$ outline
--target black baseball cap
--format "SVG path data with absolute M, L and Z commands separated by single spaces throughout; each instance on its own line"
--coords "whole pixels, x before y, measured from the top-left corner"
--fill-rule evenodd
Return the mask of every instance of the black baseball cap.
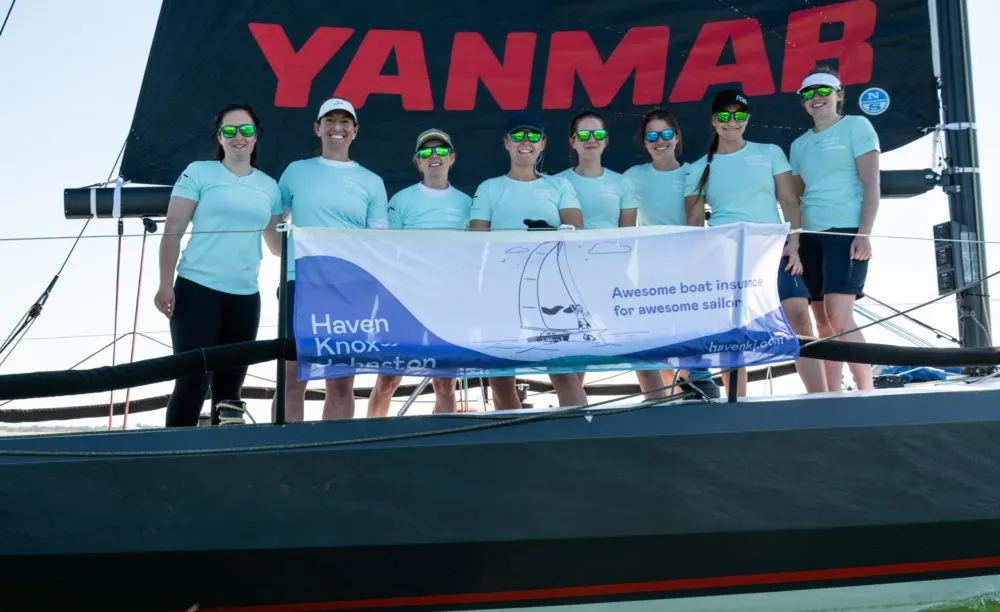
M 734 89 L 728 89 L 718 92 L 713 100 L 712 109 L 713 114 L 724 110 L 729 106 L 736 105 L 740 106 L 743 111 L 749 111 L 747 98 L 739 91 Z
M 540 116 L 533 112 L 525 110 L 514 113 L 509 118 L 506 129 L 506 133 L 509 134 L 519 129 L 530 129 L 535 130 L 544 135 L 545 134 L 544 125 Z

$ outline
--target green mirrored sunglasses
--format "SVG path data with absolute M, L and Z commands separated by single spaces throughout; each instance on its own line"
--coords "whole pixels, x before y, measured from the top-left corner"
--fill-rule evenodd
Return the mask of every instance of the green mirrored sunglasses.
M 742 123 L 746 121 L 748 117 L 748 113 L 745 111 L 721 111 L 714 114 L 716 120 L 722 123 L 728 123 L 731 119 L 735 119 L 737 123 Z
M 417 152 L 418 157 L 422 159 L 427 159 L 431 157 L 432 153 L 434 153 L 439 157 L 445 157 L 450 153 L 451 149 L 446 146 L 436 146 L 434 147 L 427 147 L 419 149 Z
M 605 140 L 607 136 L 607 131 L 604 129 L 596 129 L 594 130 L 579 130 L 575 132 L 576 138 L 581 141 L 589 141 L 592 136 L 594 140 L 599 141 Z
M 254 136 L 256 132 L 255 126 L 251 124 L 244 124 L 239 126 L 227 125 L 221 127 L 220 132 L 224 138 L 234 138 L 238 132 L 245 137 L 249 138 Z
M 817 94 L 822 97 L 826 97 L 832 94 L 834 88 L 830 86 L 819 86 L 805 91 L 800 94 L 803 101 L 806 101 L 811 99 Z
M 513 142 L 522 142 L 526 137 L 530 142 L 535 143 L 539 142 L 542 137 L 542 133 L 535 131 L 518 130 L 509 134 L 510 138 Z

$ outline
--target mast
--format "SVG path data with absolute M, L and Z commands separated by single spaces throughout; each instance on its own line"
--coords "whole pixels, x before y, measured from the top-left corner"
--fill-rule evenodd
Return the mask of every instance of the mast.
M 979 281 L 987 277 L 984 245 L 979 241 L 983 239 L 982 197 L 979 170 L 979 157 L 976 131 L 966 0 L 932 0 L 932 19 L 936 13 L 940 75 L 941 100 L 943 111 L 943 129 L 948 161 L 945 174 L 949 175 L 944 187 L 949 199 L 950 217 L 960 238 L 976 242 L 959 243 L 958 249 L 964 275 L 954 280 L 956 287 Z M 983 283 L 957 294 L 960 343 L 962 347 L 992 347 L 988 285 Z

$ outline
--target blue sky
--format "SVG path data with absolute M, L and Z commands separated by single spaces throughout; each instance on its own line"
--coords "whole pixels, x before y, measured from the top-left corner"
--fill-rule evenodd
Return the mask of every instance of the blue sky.
M 82 3 L 63 0 L 23 0 L 16 5 L 0 42 L 0 137 L 5 153 L 0 169 L 0 202 L 6 221 L 0 229 L 0 288 L 0 337 L 5 335 L 57 272 L 83 222 L 65 220 L 62 209 L 62 189 L 105 180 L 130 125 L 160 4 L 149 0 L 91 0 Z M 110 341 L 113 323 L 116 247 L 114 235 L 113 221 L 93 221 L 66 268 L 41 317 L 0 373 L 65 369 Z M 932 242 L 899 238 L 931 238 L 932 225 L 948 220 L 947 198 L 939 190 L 921 198 L 883 201 L 877 222 L 868 290 L 876 298 L 894 304 L 910 305 L 936 297 Z M 1000 192 L 1000 173 L 987 171 L 1000 165 L 1000 124 L 991 118 L 999 88 L 996 80 L 985 79 L 1000 48 L 991 29 L 991 1 L 969 0 L 981 161 L 987 239 L 1000 240 L 1000 216 L 992 204 Z M 147 242 L 138 328 L 169 344 L 166 320 L 151 306 L 157 282 L 158 235 Z M 132 329 L 141 239 L 131 237 L 123 242 L 119 332 Z M 260 338 L 275 337 L 276 304 L 273 297 L 278 275 L 277 259 L 266 259 L 262 272 L 263 320 Z M 883 156 L 883 168 L 924 168 L 933 162 L 930 138 Z M 954 301 L 948 300 L 917 312 L 918 317 L 957 336 Z M 19 407 L 107 402 L 105 394 L 16 402 Z M 136 360 L 168 354 L 169 349 L 142 338 L 137 341 Z M 133 398 L 169 392 L 169 383 L 135 390 Z M 899 338 L 875 330 L 868 335 L 874 342 L 903 343 Z M 1000 249 L 987 248 L 989 270 L 1000 268 Z M 274 364 L 253 367 L 252 373 L 273 379 Z M 110 365 L 110 350 L 83 367 Z M 129 359 L 130 343 L 119 343 L 118 362 Z M 129 220 L 126 233 L 141 234 L 141 222 Z M 905 106 L 906 100 L 892 99 L 893 107 Z M 797 380 L 782 385 L 795 392 Z M 0 19 L 8 5 L 2 2 Z M 990 290 L 1000 297 L 995 283 Z

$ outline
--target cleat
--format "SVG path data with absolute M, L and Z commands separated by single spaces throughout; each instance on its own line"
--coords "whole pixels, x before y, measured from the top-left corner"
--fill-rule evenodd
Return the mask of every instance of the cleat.
M 215 407 L 219 425 L 240 425 L 245 424 L 246 404 L 240 400 L 222 400 Z

